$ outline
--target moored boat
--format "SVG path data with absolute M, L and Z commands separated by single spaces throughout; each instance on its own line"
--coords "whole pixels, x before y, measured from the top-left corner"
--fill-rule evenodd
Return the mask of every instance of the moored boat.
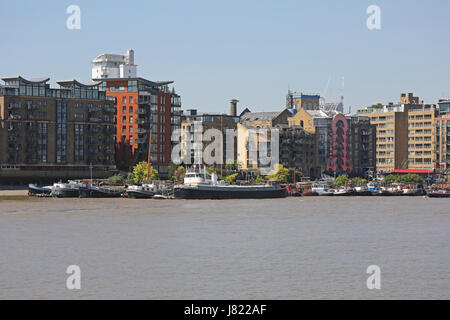
M 337 190 L 332 194 L 335 196 L 351 196 L 355 194 L 355 193 L 353 189 L 344 188 L 342 188 Z
M 28 195 L 31 196 L 40 196 L 38 197 L 46 196 L 50 196 L 52 191 L 52 186 L 50 186 L 38 187 L 38 186 L 33 184 L 29 184 L 28 189 Z
M 149 199 L 154 197 L 158 192 L 158 188 L 153 184 L 144 184 L 140 185 L 134 185 L 130 186 L 126 189 L 125 196 L 129 198 L 142 199 Z
M 84 189 L 88 187 L 84 184 L 78 183 L 71 181 L 68 183 L 62 183 L 60 182 L 53 185 L 51 194 L 53 197 L 62 198 L 76 198 L 80 196 L 80 189 Z
M 428 192 L 427 195 L 428 197 L 433 198 L 450 198 L 450 191 L 444 190 L 438 190 L 440 191 L 436 191 Z
M 222 183 L 218 183 L 216 173 L 212 173 L 210 181 L 206 177 L 206 172 L 204 172 L 203 177 L 198 171 L 188 171 L 185 176 L 184 182 L 183 184 L 174 186 L 174 197 L 177 199 L 212 199 L 216 200 L 223 199 L 258 199 L 281 198 L 287 197 L 287 189 L 277 184 L 272 185 L 268 184 L 264 185 L 239 186 Z
M 323 186 L 319 187 L 314 187 L 310 190 L 314 193 L 317 193 L 318 196 L 333 196 L 334 194 L 334 192 L 332 191 L 330 191 L 330 189 L 326 187 L 322 187 Z
M 114 198 L 121 197 L 123 193 L 123 190 L 119 188 L 114 188 L 102 186 L 94 186 L 90 185 L 86 188 L 80 188 L 79 193 L 79 197 L 82 198 Z

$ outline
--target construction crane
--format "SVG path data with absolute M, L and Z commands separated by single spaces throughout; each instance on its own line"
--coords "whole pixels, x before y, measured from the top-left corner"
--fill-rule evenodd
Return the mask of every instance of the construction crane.
M 338 112 L 343 113 L 344 111 L 344 97 L 345 79 L 346 78 L 342 77 L 341 98 L 340 102 L 334 102 L 326 103 L 325 93 L 326 94 L 327 93 L 331 80 L 331 75 L 329 78 L 323 94 L 321 94 L 321 98 L 320 105 L 321 109 L 322 109 L 327 112 Z

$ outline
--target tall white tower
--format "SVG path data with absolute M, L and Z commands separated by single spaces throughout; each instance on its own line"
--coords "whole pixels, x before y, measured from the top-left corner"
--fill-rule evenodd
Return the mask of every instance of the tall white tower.
M 100 55 L 92 61 L 92 79 L 123 78 L 137 78 L 137 65 L 134 64 L 134 50 L 129 49 L 125 54 L 110 54 L 106 53 Z

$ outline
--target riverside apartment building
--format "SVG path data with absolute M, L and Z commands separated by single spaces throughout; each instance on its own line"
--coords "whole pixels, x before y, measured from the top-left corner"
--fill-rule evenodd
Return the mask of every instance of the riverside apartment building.
M 111 54 L 102 54 L 93 60 L 92 75 L 96 81 L 101 81 L 101 89 L 105 91 L 107 96 L 115 99 L 116 110 L 115 119 L 116 131 L 115 135 L 116 143 L 116 164 L 121 169 L 128 170 L 139 162 L 148 160 L 149 147 L 151 138 L 150 161 L 159 172 L 161 176 L 166 176 L 171 162 L 171 153 L 172 147 L 171 136 L 173 131 L 181 125 L 181 98 L 174 90 L 168 87 L 174 81 L 151 81 L 137 76 L 137 68 L 134 62 L 134 51 L 129 49 L 125 55 Z
M 56 89 L 50 87 L 48 78 L 29 80 L 19 76 L 3 78 L 5 84 L 0 86 L 0 181 L 5 183 L 52 182 L 57 179 L 72 178 L 89 178 L 91 175 L 96 178 L 102 178 L 110 176 L 115 169 L 114 152 L 114 118 L 115 112 L 114 101 L 106 96 L 105 92 L 101 90 L 99 82 L 84 84 L 74 80 L 58 81 L 60 88 Z
M 388 174 L 395 171 L 408 172 L 432 173 L 435 168 L 436 155 L 435 148 L 435 129 L 434 124 L 436 112 L 436 107 L 433 105 L 426 105 L 411 93 L 401 95 L 399 104 L 377 105 L 359 110 L 357 114 L 366 116 L 370 118 L 372 124 L 376 124 L 377 130 L 376 137 L 377 141 L 376 146 L 377 169 L 380 174 Z

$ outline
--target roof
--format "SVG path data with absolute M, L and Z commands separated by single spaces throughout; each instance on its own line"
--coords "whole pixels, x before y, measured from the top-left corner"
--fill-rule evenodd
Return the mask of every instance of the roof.
M 241 115 L 241 121 L 271 121 L 275 119 L 284 112 L 286 111 L 286 109 L 282 111 L 272 112 L 255 112 L 257 113 L 248 112 Z
M 328 114 L 321 110 L 304 110 L 313 117 L 320 118 L 329 118 L 330 116 Z
M 41 84 L 46 83 L 51 79 L 49 78 L 36 78 L 29 80 L 26 79 L 20 76 L 15 76 L 11 77 L 5 77 L 1 79 L 6 82 L 7 81 L 16 80 L 29 84 Z
M 95 87 L 101 84 L 103 82 L 96 81 L 98 82 L 91 82 L 87 84 L 85 84 L 81 83 L 76 80 L 60 80 L 62 81 L 57 81 L 58 84 L 63 87 L 66 87 L 74 85 L 81 87 Z
M 411 173 L 420 174 L 432 174 L 433 172 L 434 171 L 426 170 L 422 170 L 404 169 L 397 169 L 395 170 L 394 170 L 390 173 L 400 173 L 407 174 Z

